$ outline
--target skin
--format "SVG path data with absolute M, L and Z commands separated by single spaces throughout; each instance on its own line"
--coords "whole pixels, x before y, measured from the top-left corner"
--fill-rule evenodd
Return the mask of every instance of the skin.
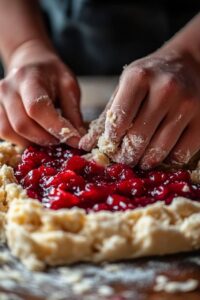
M 60 142 L 65 142 L 73 147 L 77 147 L 81 136 L 85 132 L 80 111 L 80 90 L 76 79 L 71 70 L 66 66 L 62 62 L 55 52 L 48 38 L 43 25 L 37 3 L 37 1 L 16 0 L 12 1 L 0 0 L 0 51 L 6 73 L 4 79 L 0 81 L 0 137 L 20 145 L 25 146 L 31 143 L 43 145 L 56 144 Z M 59 107 L 62 112 L 62 117 L 56 109 L 55 106 Z M 12 31 L 8 31 L 7 28 L 12 28 Z
M 124 69 L 115 92 L 112 98 L 98 120 L 93 122 L 89 131 L 85 136 L 81 138 L 84 130 L 80 109 L 80 90 L 76 79 L 72 72 L 62 62 L 55 52 L 45 31 L 38 7 L 37 1 L 17 0 L 0 0 L 0 51 L 5 70 L 5 77 L 0 83 L 0 137 L 24 146 L 31 143 L 44 145 L 64 142 L 75 147 L 80 147 L 88 151 L 95 147 L 102 135 L 115 144 L 115 149 L 111 152 L 107 153 L 112 160 L 133 165 L 139 164 L 143 169 L 151 168 L 165 160 L 182 165 L 188 162 L 200 149 L 200 137 L 199 133 L 200 119 L 200 86 L 199 82 L 200 74 L 200 16 L 198 15 L 165 45 L 150 55 L 132 63 Z M 62 111 L 62 116 L 55 110 L 57 105 Z M 13 29 L 8 31 L 8 27 Z M 114 120 L 114 125 L 110 120 Z
M 101 117 L 104 122 L 101 126 L 102 129 L 99 135 L 91 134 L 91 128 L 88 134 L 81 139 L 80 143 L 80 147 L 88 151 L 97 145 L 98 140 L 102 135 L 110 142 L 114 143 L 116 146 L 113 152 L 104 150 L 109 157 L 115 161 L 129 164 L 133 166 L 139 164 L 142 169 L 149 169 L 159 164 L 165 160 L 171 163 L 181 165 L 187 164 L 190 159 L 200 150 L 200 137 L 199 133 L 200 123 L 200 37 L 199 33 L 200 23 L 200 15 L 197 15 L 188 25 L 171 40 L 155 52 L 144 58 L 135 61 L 125 68 L 120 78 L 116 94 Z

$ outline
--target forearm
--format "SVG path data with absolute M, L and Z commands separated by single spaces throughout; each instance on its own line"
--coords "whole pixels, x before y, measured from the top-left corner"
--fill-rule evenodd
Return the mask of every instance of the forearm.
M 167 48 L 171 47 L 172 49 L 174 48 L 180 51 L 180 52 L 192 54 L 195 59 L 199 62 L 200 62 L 200 13 L 199 13 L 184 27 L 170 40 L 162 47 L 167 49 Z
M 0 52 L 5 68 L 8 68 L 13 55 L 17 50 L 24 46 L 31 47 L 35 40 L 37 43 L 42 45 L 42 47 L 51 48 L 51 45 L 44 28 L 38 5 L 38 1 L 34 0 L 0 0 Z

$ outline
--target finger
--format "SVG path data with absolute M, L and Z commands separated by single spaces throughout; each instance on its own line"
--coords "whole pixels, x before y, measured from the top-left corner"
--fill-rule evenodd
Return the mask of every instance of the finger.
M 97 146 L 97 143 L 99 138 L 102 134 L 103 133 L 105 128 L 105 124 L 106 114 L 108 110 L 111 106 L 115 95 L 116 95 L 118 88 L 119 87 L 117 87 L 114 92 L 106 106 L 102 113 L 100 115 L 98 119 L 92 121 L 90 124 L 88 132 L 85 136 L 82 137 L 79 143 L 79 147 L 84 150 L 87 151 L 91 151 L 91 149 Z
M 73 147 L 77 147 L 80 139 L 80 136 L 77 130 L 73 127 L 69 121 L 64 118 L 58 113 L 53 105 L 52 101 L 49 96 L 48 91 L 41 86 L 36 79 L 30 80 L 30 79 L 23 82 L 20 87 L 20 93 L 23 103 L 25 110 L 29 117 L 33 120 L 53 136 L 57 138 L 60 142 L 65 143 L 65 142 L 69 145 Z
M 171 113 L 169 113 L 155 134 L 147 148 L 140 162 L 140 168 L 146 170 L 152 168 L 159 164 L 166 159 L 170 152 L 177 142 L 191 119 L 191 114 L 182 112 L 178 113 L 174 113 L 174 111 Z
M 131 165 L 133 166 L 136 165 L 143 154 L 152 137 L 156 131 L 162 121 L 166 115 L 169 108 L 168 101 L 165 100 L 166 95 L 159 93 L 157 87 L 151 89 L 149 96 L 145 101 L 142 106 L 131 127 L 127 132 L 125 136 L 122 141 L 121 147 L 112 157 L 115 161 Z
M 67 72 L 67 74 L 63 76 L 62 77 L 59 82 L 59 92 L 60 108 L 61 106 L 63 116 L 71 122 L 79 132 L 82 135 L 86 133 L 86 128 L 85 130 L 84 125 L 82 117 L 80 110 L 80 90 L 78 84 L 74 78 L 70 76 Z
M 137 113 L 142 102 L 147 94 L 148 90 L 148 81 L 147 72 L 137 67 L 132 70 L 126 71 L 122 76 L 120 82 L 118 91 L 113 101 L 111 108 L 107 112 L 105 124 L 105 131 L 104 136 L 102 140 L 105 143 L 100 145 L 104 150 L 104 152 L 107 152 L 106 149 L 110 142 L 118 143 L 127 130 L 130 126 L 133 120 Z M 107 148 L 108 152 L 112 150 Z
M 15 132 L 20 136 L 36 144 L 42 145 L 46 146 L 50 144 L 57 144 L 58 140 L 52 136 L 34 121 L 30 119 L 27 115 L 19 95 L 15 93 L 10 95 L 11 96 L 7 96 L 5 101 L 4 102 L 4 107 L 9 120 L 10 124 Z
M 199 125 L 197 121 L 195 124 L 190 124 L 183 134 L 182 136 L 176 145 L 170 153 L 168 161 L 172 164 L 178 165 L 181 166 L 186 165 L 200 149 L 200 144 Z
M 21 137 L 15 132 L 14 131 L 11 126 L 8 119 L 5 111 L 2 105 L 0 105 L 0 121 L 1 119 L 0 126 L 0 138 L 4 139 L 5 140 L 10 141 L 11 143 L 25 147 L 29 145 L 30 144 L 29 141 Z

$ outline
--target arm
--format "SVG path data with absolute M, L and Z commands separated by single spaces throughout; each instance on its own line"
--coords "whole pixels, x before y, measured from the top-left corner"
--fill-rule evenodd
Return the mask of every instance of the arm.
M 49 52 L 53 52 L 50 40 L 49 40 L 44 27 L 40 13 L 37 0 L 25 1 L 27 0 L 14 0 L 16 1 L 8 0 L 0 0 L 0 52 L 3 59 L 4 65 L 7 70 L 12 62 L 13 57 L 21 48 L 26 47 L 32 44 L 38 44 Z
M 178 33 L 162 47 L 147 57 L 138 60 L 130 64 L 123 72 L 120 79 L 117 92 L 112 100 L 104 121 L 104 127 L 101 123 L 101 135 L 92 136 L 92 130 L 84 137 L 80 140 L 80 145 L 83 149 L 88 150 L 98 144 L 101 151 L 106 153 L 112 160 L 133 165 L 139 164 L 144 169 L 152 168 L 167 159 L 171 162 L 181 165 L 186 164 L 200 149 L 200 137 L 199 133 L 200 123 L 200 33 L 200 13 Z
M 26 145 L 32 142 L 39 144 L 59 143 L 58 141 L 66 142 L 73 146 L 77 146 L 80 136 L 80 128 L 83 126 L 79 107 L 80 91 L 76 80 L 71 71 L 64 65 L 56 54 L 46 33 L 40 13 L 37 0 L 30 1 L 24 0 L 0 0 L 0 52 L 6 72 L 6 76 L 0 83 L 0 116 L 1 120 L 0 127 L 0 137 L 11 141 L 18 144 Z M 63 112 L 62 118 L 58 113 L 54 106 L 56 100 Z
M 181 30 L 170 40 L 162 47 L 165 48 L 165 47 L 168 49 L 173 48 L 183 54 L 187 53 L 194 57 L 195 60 L 200 63 L 200 13 L 199 13 Z

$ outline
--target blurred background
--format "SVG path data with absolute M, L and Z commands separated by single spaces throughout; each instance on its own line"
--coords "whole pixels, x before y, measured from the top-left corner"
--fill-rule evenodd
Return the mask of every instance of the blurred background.
M 184 0 L 108 0 L 40 0 L 41 8 L 45 17 L 47 27 L 56 48 L 65 63 L 70 66 L 75 73 L 79 75 L 113 75 L 120 74 L 124 65 L 129 63 L 154 51 L 169 39 L 193 17 L 200 9 L 200 0 L 192 0 L 188 1 Z
M 193 17 L 200 11 L 200 0 L 192 0 L 188 1 L 182 0 L 120 0 L 122 1 L 105 0 L 38 0 L 44 19 L 47 30 L 56 49 L 62 59 L 73 71 L 79 78 L 82 91 L 82 106 L 85 118 L 89 120 L 97 117 L 109 99 L 117 83 L 119 74 L 122 72 L 124 66 L 137 59 L 146 56 L 160 47 L 163 43 L 169 39 Z M 3 77 L 3 68 L 0 66 L 0 76 Z

